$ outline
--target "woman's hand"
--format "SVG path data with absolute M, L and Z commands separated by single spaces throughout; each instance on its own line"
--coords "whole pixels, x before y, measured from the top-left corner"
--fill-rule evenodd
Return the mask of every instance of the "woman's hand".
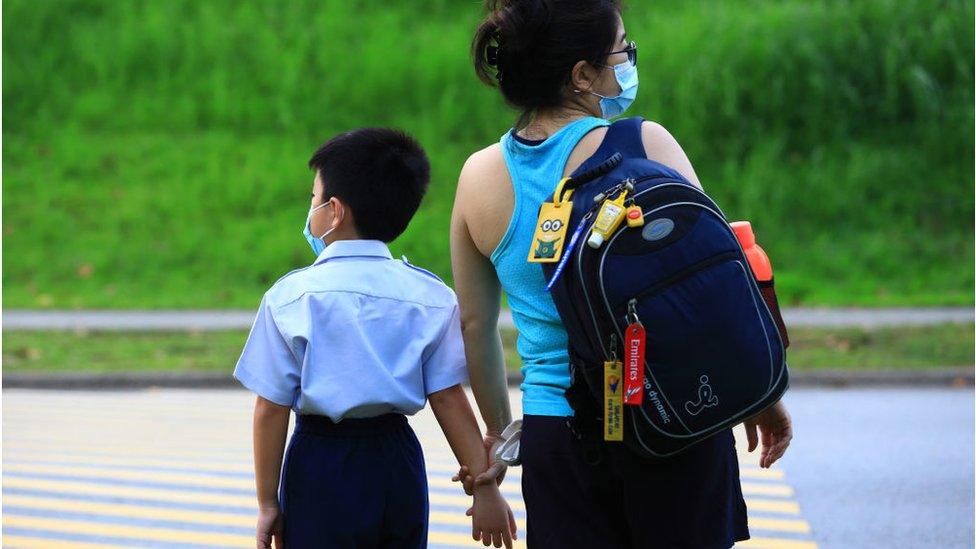
M 259 510 L 256 533 L 257 549 L 272 549 L 272 538 L 274 541 L 274 547 L 277 549 L 284 549 L 283 530 L 283 519 L 279 507 L 276 506 L 260 507 Z
M 762 448 L 759 465 L 763 468 L 768 468 L 783 456 L 792 438 L 792 428 L 791 419 L 784 405 L 781 400 L 754 417 L 744 422 L 748 443 L 748 452 L 755 451 L 758 443 L 757 426 L 762 438 Z
M 500 437 L 489 434 L 484 437 L 483 443 L 487 454 L 488 468 L 476 477 L 472 477 L 468 468 L 465 464 L 461 466 L 458 473 L 452 477 L 452 481 L 462 483 L 464 491 L 469 496 L 474 494 L 475 487 L 480 486 L 487 485 L 493 482 L 497 485 L 501 484 L 504 478 L 507 466 L 504 462 L 495 459 L 494 455 L 497 448 L 503 441 Z

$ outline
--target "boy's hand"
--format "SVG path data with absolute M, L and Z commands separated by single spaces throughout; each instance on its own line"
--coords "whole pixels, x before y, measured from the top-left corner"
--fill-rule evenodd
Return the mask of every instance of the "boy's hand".
M 461 466 L 458 473 L 452 477 L 452 481 L 457 482 L 461 482 L 465 493 L 472 496 L 476 487 L 479 486 L 487 485 L 493 482 L 497 485 L 501 484 L 503 480 L 508 466 L 503 462 L 494 458 L 496 448 L 504 441 L 499 437 L 488 434 L 484 438 L 483 444 L 485 448 L 489 467 L 483 472 L 476 477 L 471 476 L 469 468 L 465 465 Z
M 257 549 L 272 549 L 272 539 L 274 539 L 274 545 L 276 549 L 284 549 L 283 530 L 283 518 L 278 507 L 263 507 L 259 508 L 258 519 L 256 533 Z
M 473 516 L 472 523 L 473 528 L 472 533 L 474 540 L 480 540 L 486 547 L 492 545 L 497 548 L 504 546 L 508 549 L 512 549 L 512 540 L 517 538 L 517 529 L 513 513 L 495 484 L 489 483 L 488 485 L 476 487 L 474 497 L 474 506 L 466 512 L 469 516 Z

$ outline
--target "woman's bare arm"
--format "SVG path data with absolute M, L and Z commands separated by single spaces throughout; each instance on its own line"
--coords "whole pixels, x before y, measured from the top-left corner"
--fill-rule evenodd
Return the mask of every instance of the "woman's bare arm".
M 450 238 L 453 277 L 460 310 L 462 331 L 471 387 L 489 436 L 497 436 L 511 421 L 511 414 L 502 345 L 497 324 L 500 307 L 501 288 L 494 267 L 486 256 L 478 249 L 471 235 L 467 221 L 471 208 L 476 208 L 483 198 L 475 187 L 481 175 L 477 164 L 469 159 L 460 175 L 451 223 Z

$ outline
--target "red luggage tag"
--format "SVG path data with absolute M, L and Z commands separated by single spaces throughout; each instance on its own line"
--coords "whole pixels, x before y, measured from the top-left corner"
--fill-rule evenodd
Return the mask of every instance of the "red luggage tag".
M 644 373 L 646 334 L 645 329 L 636 314 L 636 304 L 633 299 L 629 304 L 628 320 L 629 324 L 626 330 L 624 343 L 625 362 L 624 405 L 641 405 L 643 398 Z

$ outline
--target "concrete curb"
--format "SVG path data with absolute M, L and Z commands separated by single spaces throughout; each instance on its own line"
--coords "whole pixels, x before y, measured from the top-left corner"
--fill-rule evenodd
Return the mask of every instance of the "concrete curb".
M 245 330 L 251 327 L 255 314 L 254 310 L 56 310 L 4 309 L 2 313 L 2 327 L 4 331 L 55 330 L 129 331 L 182 331 Z M 787 307 L 782 310 L 784 319 L 788 327 L 858 327 L 871 329 L 889 326 L 918 326 L 974 322 L 974 307 L 866 308 L 845 307 L 835 308 Z M 499 328 L 515 328 L 510 310 L 504 309 L 499 314 Z
M 18 388 L 74 390 L 123 390 L 157 388 L 216 389 L 240 388 L 240 384 L 227 373 L 217 372 L 121 373 L 92 373 L 88 374 L 70 373 L 59 374 L 3 373 L 2 382 L 5 389 Z M 860 371 L 834 370 L 791 371 L 791 387 L 862 387 L 866 386 L 943 387 L 948 386 L 974 388 L 974 367 L 948 367 L 923 370 L 864 370 Z M 508 379 L 509 386 L 518 386 L 522 380 L 521 374 L 511 374 Z

